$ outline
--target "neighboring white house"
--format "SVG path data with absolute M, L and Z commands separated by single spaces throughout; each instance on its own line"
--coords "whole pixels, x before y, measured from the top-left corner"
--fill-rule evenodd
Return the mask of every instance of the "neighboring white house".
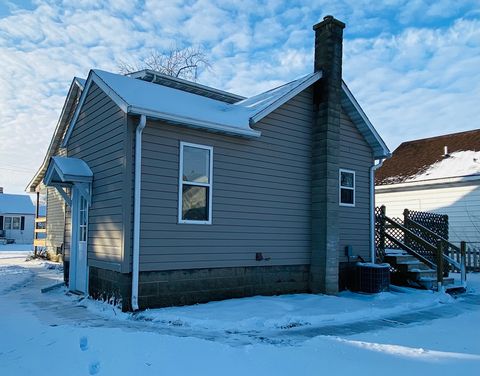
M 8 242 L 13 242 L 19 244 L 33 244 L 34 235 L 35 213 L 35 207 L 29 195 L 8 194 L 1 193 L 4 190 L 0 190 L 0 244 Z
M 402 143 L 393 153 L 392 158 L 386 161 L 376 174 L 376 206 L 385 205 L 389 217 L 401 217 L 404 209 L 432 212 L 449 215 L 449 237 L 451 241 L 456 242 L 463 240 L 470 242 L 472 247 L 476 248 L 480 247 L 480 130 L 464 132 Z

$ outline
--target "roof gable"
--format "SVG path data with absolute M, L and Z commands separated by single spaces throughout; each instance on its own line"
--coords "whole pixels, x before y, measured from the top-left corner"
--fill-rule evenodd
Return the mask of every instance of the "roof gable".
M 342 87 L 341 104 L 343 108 L 371 148 L 375 159 L 389 158 L 391 155 L 390 151 L 362 109 L 345 83 L 342 81 Z
M 79 98 L 85 86 L 86 80 L 76 77 L 75 76 L 71 84 L 66 98 L 55 130 L 46 154 L 41 166 L 27 186 L 26 190 L 29 192 L 34 192 L 37 186 L 39 185 L 46 170 L 50 159 L 55 153 L 60 146 L 63 137 L 68 124 L 72 118 L 72 113 L 79 102 Z
M 386 161 L 382 167 L 376 171 L 376 184 L 381 185 L 394 184 L 406 182 L 450 177 L 465 176 L 480 173 L 480 166 L 474 159 L 480 157 L 479 153 L 480 147 L 480 129 L 464 132 L 417 140 L 402 143 L 393 153 L 392 158 Z M 444 147 L 447 146 L 448 156 L 444 156 Z

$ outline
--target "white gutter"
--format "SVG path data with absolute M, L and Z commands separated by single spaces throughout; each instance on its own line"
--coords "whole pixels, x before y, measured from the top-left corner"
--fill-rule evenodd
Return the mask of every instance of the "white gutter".
M 139 309 L 138 300 L 139 270 L 140 238 L 140 215 L 141 193 L 141 155 L 142 133 L 146 125 L 146 116 L 142 114 L 136 129 L 135 146 L 135 165 L 134 188 L 134 217 L 133 240 L 132 280 L 132 289 L 131 300 L 132 310 L 136 311 Z
M 375 171 L 383 165 L 384 159 L 379 159 L 378 165 L 374 163 L 370 168 L 370 240 L 371 262 L 375 263 L 376 256 L 375 243 L 375 179 L 374 174 L 375 176 Z

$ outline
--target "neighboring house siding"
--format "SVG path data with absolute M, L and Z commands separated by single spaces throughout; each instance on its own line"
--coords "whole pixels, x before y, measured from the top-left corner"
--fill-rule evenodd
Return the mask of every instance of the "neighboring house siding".
M 88 254 L 89 264 L 119 271 L 123 257 L 123 214 L 124 206 L 122 201 L 125 166 L 125 158 L 124 147 L 126 132 L 126 116 L 115 103 L 102 91 L 96 85 L 92 84 L 75 125 L 67 146 L 68 156 L 82 159 L 88 164 L 94 175 L 92 186 L 92 201 L 89 213 L 88 242 Z M 66 228 L 70 226 L 69 220 Z
M 47 187 L 47 200 L 46 227 L 47 233 L 46 242 L 47 250 L 55 254 L 57 253 L 57 249 L 64 246 L 65 218 L 65 204 L 63 199 L 54 187 Z
M 5 217 L 24 217 L 24 230 L 19 229 L 17 230 L 9 229 L 5 229 L 5 235 L 7 239 L 11 239 L 15 241 L 15 243 L 20 244 L 26 244 L 30 245 L 33 244 L 34 234 L 34 222 L 35 216 L 31 214 L 11 213 L 0 213 L 0 216 L 3 216 L 3 220 L 5 221 Z
M 398 217 L 403 218 L 403 213 L 404 209 L 432 212 L 440 214 L 447 214 L 449 217 L 449 237 L 451 241 L 456 242 L 463 240 L 469 242 L 480 242 L 480 187 L 478 183 L 470 184 L 463 183 L 454 185 L 441 185 L 420 189 L 408 190 L 389 192 L 376 191 L 376 206 L 385 205 L 388 217 Z M 480 243 L 473 246 L 480 246 Z
M 311 251 L 310 198 L 311 163 L 312 91 L 308 89 L 279 108 L 254 127 L 263 133 L 259 139 L 249 139 L 227 136 L 149 121 L 143 135 L 142 160 L 142 189 L 140 262 L 141 271 L 246 266 L 293 265 L 309 264 Z M 179 146 L 181 141 L 213 146 L 213 225 L 177 224 L 179 160 Z M 268 261 L 255 261 L 256 252 L 261 252 Z
M 370 178 L 369 170 L 373 163 L 373 157 L 371 149 L 356 127 L 351 121 L 344 111 L 342 111 L 341 119 L 340 140 L 340 159 L 339 167 L 341 168 L 355 171 L 356 179 L 355 207 L 340 206 L 339 215 L 339 220 L 340 228 L 339 235 L 340 239 L 339 246 L 340 261 L 347 261 L 344 250 L 346 245 L 351 245 L 353 249 L 353 255 L 361 255 L 365 260 L 369 260 L 370 256 L 369 248 L 370 244 Z

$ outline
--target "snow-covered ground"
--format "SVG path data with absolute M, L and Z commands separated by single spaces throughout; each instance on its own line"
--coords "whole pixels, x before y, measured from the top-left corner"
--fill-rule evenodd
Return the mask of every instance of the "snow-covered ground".
M 343 293 L 337 297 L 305 294 L 275 297 L 257 297 L 216 302 L 194 306 L 151 310 L 137 314 L 126 314 L 111 306 L 68 295 L 62 287 L 43 294 L 39 289 L 59 283 L 62 272 L 53 263 L 34 261 L 26 262 L 19 258 L 3 260 L 0 269 L 0 375 L 131 375 L 344 375 L 353 373 L 375 375 L 450 375 L 454 373 L 474 376 L 480 368 L 480 275 L 469 275 L 470 290 L 468 294 L 455 298 L 433 293 L 404 289 L 374 296 Z M 329 336 L 321 335 L 328 328 Z

